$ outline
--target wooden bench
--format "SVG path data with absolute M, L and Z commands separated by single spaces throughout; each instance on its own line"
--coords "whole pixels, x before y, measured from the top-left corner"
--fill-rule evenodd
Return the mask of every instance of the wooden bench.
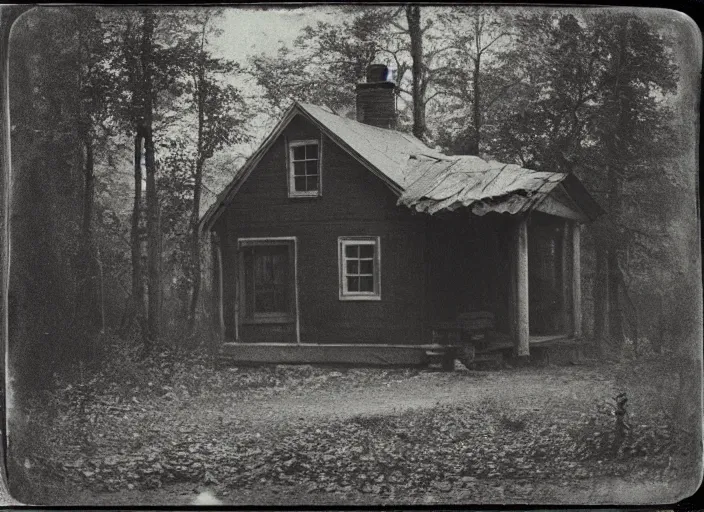
M 490 332 L 495 329 L 495 318 L 493 313 L 485 311 L 476 311 L 459 314 L 455 321 L 438 323 L 433 329 L 433 342 L 446 348 L 444 352 L 443 369 L 452 369 L 454 365 L 454 359 L 458 359 L 466 366 L 470 365 L 476 358 L 475 354 L 477 350 L 485 350 L 491 338 Z

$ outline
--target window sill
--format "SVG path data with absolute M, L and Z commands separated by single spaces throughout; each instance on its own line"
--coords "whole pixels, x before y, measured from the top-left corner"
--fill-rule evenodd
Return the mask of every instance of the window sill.
M 294 199 L 316 199 L 322 197 L 322 196 L 323 195 L 318 192 L 314 194 L 293 194 L 289 193 L 287 198 Z
M 289 315 L 283 316 L 274 316 L 246 318 L 242 318 L 242 324 L 283 324 L 294 323 L 294 318 Z
M 380 301 L 381 297 L 378 295 L 340 295 L 338 300 L 345 301 Z

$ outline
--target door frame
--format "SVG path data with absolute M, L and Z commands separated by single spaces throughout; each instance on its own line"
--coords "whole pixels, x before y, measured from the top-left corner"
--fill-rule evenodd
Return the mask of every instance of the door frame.
M 239 328 L 240 322 L 240 316 L 242 309 L 241 299 L 242 293 L 241 287 L 243 282 L 243 261 L 241 248 L 249 246 L 263 245 L 285 245 L 293 243 L 294 291 L 294 305 L 296 344 L 300 344 L 300 317 L 299 302 L 298 279 L 298 241 L 296 236 L 282 236 L 280 237 L 243 237 L 237 238 L 237 266 L 235 292 L 235 342 L 240 342 Z

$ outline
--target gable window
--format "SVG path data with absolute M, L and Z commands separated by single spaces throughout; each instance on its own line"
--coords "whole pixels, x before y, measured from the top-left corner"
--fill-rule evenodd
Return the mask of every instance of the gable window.
M 340 237 L 338 241 L 339 249 L 339 300 L 380 300 L 380 237 Z
M 251 322 L 289 322 L 294 320 L 294 268 L 293 243 L 288 241 L 266 240 L 240 240 L 241 262 L 241 301 L 244 310 L 243 320 Z
M 306 140 L 302 141 L 293 141 L 289 143 L 289 197 L 313 197 L 320 195 L 321 185 L 320 158 L 320 149 L 318 140 Z

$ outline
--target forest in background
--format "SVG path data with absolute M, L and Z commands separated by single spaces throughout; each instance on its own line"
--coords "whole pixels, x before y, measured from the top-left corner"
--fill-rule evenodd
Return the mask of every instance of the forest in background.
M 23 385 L 50 385 L 51 376 L 82 360 L 93 361 L 112 335 L 132 341 L 147 354 L 157 346 L 199 349 L 211 338 L 208 282 L 201 277 L 210 260 L 207 241 L 197 233 L 198 218 L 262 138 L 261 125 L 272 126 L 294 99 L 327 105 L 342 115 L 354 117 L 354 86 L 363 80 L 367 64 L 383 61 L 396 70 L 400 128 L 451 154 L 474 154 L 534 169 L 576 173 L 608 213 L 584 231 L 585 329 L 606 356 L 628 352 L 677 351 L 694 364 L 700 335 L 701 278 L 696 199 L 695 119 L 693 113 L 698 101 L 698 52 L 684 17 L 645 10 L 465 8 L 340 6 L 338 21 L 311 23 L 291 45 L 282 46 L 276 55 L 260 54 L 242 63 L 217 56 L 213 47 L 224 9 L 195 9 L 74 7 L 38 8 L 22 16 L 13 28 L 10 64 L 13 166 L 10 307 L 10 370 Z M 257 85 L 244 90 L 235 86 L 238 77 Z

